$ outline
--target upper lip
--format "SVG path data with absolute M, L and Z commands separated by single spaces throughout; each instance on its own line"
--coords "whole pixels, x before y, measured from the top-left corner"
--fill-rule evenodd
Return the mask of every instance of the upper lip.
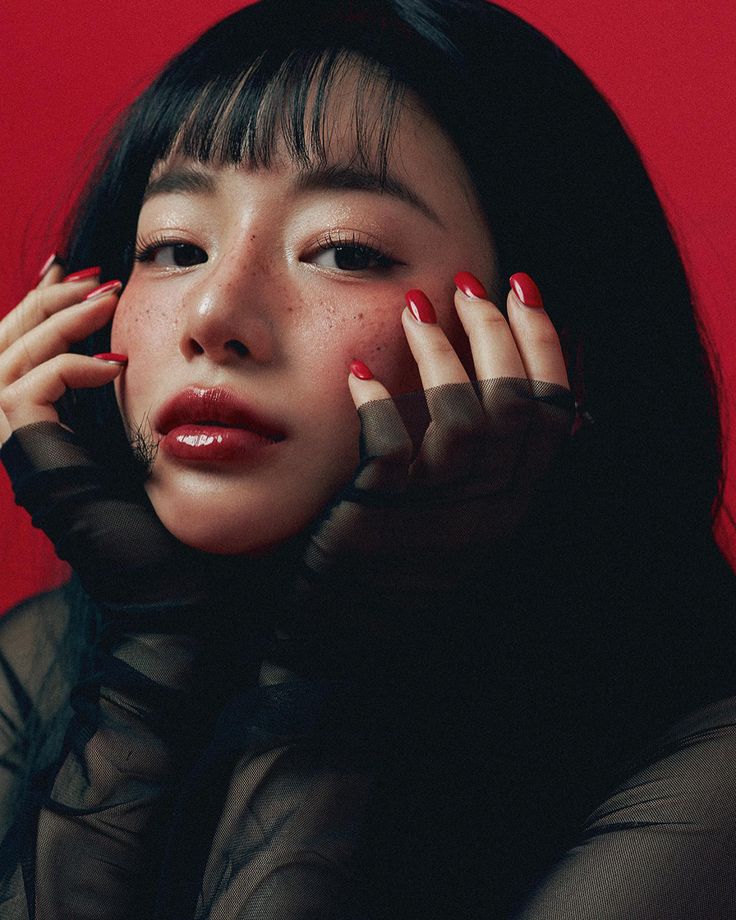
M 208 424 L 246 429 L 274 441 L 284 440 L 285 435 L 275 424 L 250 406 L 228 388 L 191 386 L 176 394 L 164 403 L 156 417 L 155 429 L 164 435 L 181 424 Z

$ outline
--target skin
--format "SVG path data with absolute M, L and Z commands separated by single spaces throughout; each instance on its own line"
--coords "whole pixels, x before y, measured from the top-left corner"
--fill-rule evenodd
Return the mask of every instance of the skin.
M 196 165 L 211 180 L 209 191 L 170 191 L 152 196 L 141 209 L 138 230 L 140 244 L 162 237 L 168 243 L 137 264 L 121 296 L 115 291 L 82 302 L 97 281 L 60 282 L 62 271 L 55 266 L 0 326 L 0 438 L 29 421 L 57 418 L 53 405 L 67 387 L 98 386 L 114 380 L 121 412 L 130 428 L 143 427 L 157 440 L 156 419 L 163 403 L 186 387 L 226 386 L 275 425 L 286 437 L 238 463 L 186 462 L 159 450 L 146 488 L 157 514 L 169 530 L 186 544 L 214 553 L 260 554 L 302 530 L 352 477 L 358 458 L 358 407 L 367 401 L 438 384 L 495 376 L 528 376 L 568 386 L 557 334 L 543 309 L 526 307 L 511 293 L 507 301 L 508 321 L 492 303 L 457 292 L 452 280 L 457 271 L 473 272 L 488 288 L 496 285 L 492 238 L 461 159 L 441 129 L 412 100 L 403 108 L 391 154 L 390 173 L 422 198 L 422 208 L 388 193 L 342 188 L 298 189 L 298 167 L 282 153 L 268 170 Z M 353 153 L 350 88 L 332 102 L 329 163 L 346 164 Z M 67 352 L 69 346 L 113 318 L 111 349 L 129 356 L 126 368 Z M 318 248 L 326 233 L 352 245 L 353 238 L 396 259 L 389 267 L 370 262 L 358 270 L 345 270 L 334 249 Z M 405 307 L 405 292 L 419 287 L 435 305 L 439 324 L 419 323 Z M 375 380 L 360 380 L 348 372 L 355 357 L 371 367 Z M 153 179 L 167 170 L 195 165 L 174 158 L 157 166 Z M 175 252 L 170 242 L 189 244 Z

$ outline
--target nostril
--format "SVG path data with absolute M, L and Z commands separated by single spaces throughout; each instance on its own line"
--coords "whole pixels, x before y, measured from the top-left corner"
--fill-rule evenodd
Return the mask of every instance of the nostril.
M 235 352 L 238 356 L 243 357 L 248 354 L 248 348 L 241 342 L 237 340 L 227 340 L 225 347 Z

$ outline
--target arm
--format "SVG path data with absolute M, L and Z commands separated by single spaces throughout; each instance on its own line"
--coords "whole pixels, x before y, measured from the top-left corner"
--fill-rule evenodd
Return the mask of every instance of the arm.
M 57 283 L 60 270 L 54 267 L 38 289 L 0 324 L 0 426 L 5 442 L 1 451 L 18 499 L 54 542 L 58 555 L 68 560 L 101 610 L 102 629 L 97 638 L 95 670 L 72 694 L 73 715 L 59 760 L 40 780 L 34 807 L 26 812 L 21 836 L 24 848 L 23 877 L 28 913 L 45 919 L 131 917 L 148 897 L 157 862 L 156 821 L 198 735 L 188 725 L 204 731 L 208 720 L 197 704 L 197 676 L 203 645 L 201 633 L 209 609 L 199 557 L 165 532 L 143 495 L 118 494 L 115 482 L 91 460 L 72 433 L 58 424 L 54 403 L 68 387 L 101 386 L 120 372 L 120 366 L 65 352 L 71 342 L 82 338 L 109 319 L 116 302 L 116 291 L 87 302 L 79 299 L 95 282 Z
M 185 548 L 177 546 L 147 507 L 110 496 L 103 472 L 94 466 L 71 434 L 52 422 L 21 427 L 2 449 L 18 498 L 44 526 L 62 556 L 75 567 L 100 606 L 102 621 L 93 674 L 73 690 L 73 715 L 57 767 L 39 798 L 35 878 L 25 877 L 26 888 L 35 891 L 39 917 L 130 917 L 147 894 L 157 856 L 151 831 L 171 789 L 187 762 L 187 753 L 197 737 L 188 726 L 207 726 L 207 714 L 196 698 L 196 673 L 203 645 L 196 626 L 207 621 L 208 607 L 197 591 L 198 568 Z M 133 531 L 142 542 L 128 545 L 125 537 Z M 63 452 L 64 466 L 55 465 Z
M 651 920 L 665 917 L 669 920 L 722 920 L 733 915 L 736 897 L 736 697 L 713 704 L 682 720 L 645 752 L 630 777 L 589 817 L 579 842 L 562 857 L 517 916 L 517 920 Z
M 59 736 L 70 717 L 69 695 L 75 679 L 77 663 L 75 655 L 64 653 L 69 614 L 63 588 L 23 601 L 0 618 L 0 842 L 11 826 L 32 764 L 43 766 L 53 755 L 49 745 L 50 736 Z

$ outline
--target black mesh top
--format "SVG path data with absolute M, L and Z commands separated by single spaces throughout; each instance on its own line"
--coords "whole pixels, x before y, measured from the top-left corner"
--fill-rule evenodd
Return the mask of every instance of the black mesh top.
M 99 469 L 70 432 L 48 422 L 20 429 L 2 449 L 18 497 L 78 574 L 70 587 L 19 606 L 0 623 L 0 818 L 0 917 L 9 920 L 247 918 L 266 920 L 446 918 L 723 918 L 733 916 L 736 897 L 736 706 L 729 671 L 699 682 L 662 660 L 634 654 L 644 635 L 617 635 L 616 648 L 594 638 L 584 655 L 582 620 L 548 621 L 514 601 L 519 581 L 504 585 L 503 535 L 524 515 L 533 480 L 548 464 L 570 418 L 564 394 L 533 391 L 528 383 L 487 387 L 515 409 L 495 421 L 515 428 L 515 455 L 494 454 L 488 430 L 480 440 L 471 397 L 468 430 L 453 435 L 457 476 L 426 475 L 425 459 L 378 405 L 363 418 L 363 460 L 354 480 L 307 536 L 264 565 L 202 556 L 176 542 L 162 527 L 144 498 Z M 438 393 L 457 410 L 471 391 Z M 447 437 L 431 438 L 427 450 L 445 450 Z M 458 507 L 467 507 L 466 527 L 457 526 Z

